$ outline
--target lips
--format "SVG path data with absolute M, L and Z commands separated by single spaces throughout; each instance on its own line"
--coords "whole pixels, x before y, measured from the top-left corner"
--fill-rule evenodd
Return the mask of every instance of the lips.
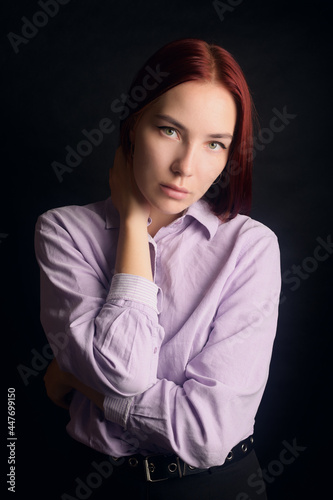
M 164 187 L 175 190 L 175 191 L 182 192 L 187 194 L 188 192 L 189 191 L 185 188 L 183 188 L 170 184 L 164 184 L 166 185 L 161 185 Z
M 187 197 L 187 196 L 189 192 L 186 188 L 182 188 L 174 185 L 160 185 L 161 188 L 164 193 L 165 194 L 170 198 L 176 199 L 177 200 L 181 200 Z

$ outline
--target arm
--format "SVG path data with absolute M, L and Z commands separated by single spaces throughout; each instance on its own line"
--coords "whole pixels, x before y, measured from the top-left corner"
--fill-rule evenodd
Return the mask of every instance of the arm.
M 124 156 L 121 149 L 117 149 L 114 166 L 110 171 L 110 175 L 109 179 L 113 202 L 119 213 L 120 217 L 120 227 L 115 268 L 117 273 L 125 273 L 143 277 L 153 282 L 150 258 L 147 229 L 147 222 L 150 210 L 150 206 L 139 190 L 135 182 L 131 164 Z
M 124 207 L 120 231 L 121 237 L 117 240 L 117 230 L 105 230 L 105 220 L 85 207 L 67 207 L 49 212 L 40 217 L 37 223 L 35 245 L 37 258 L 41 271 L 41 321 L 52 348 L 54 338 L 59 334 L 62 340 L 61 346 L 56 345 L 54 351 L 61 370 L 71 373 L 84 384 L 104 394 L 128 396 L 142 392 L 156 381 L 156 374 L 158 354 L 164 333 L 158 323 L 157 300 L 158 287 L 151 281 L 151 275 L 147 228 L 147 218 L 148 208 L 142 200 L 136 201 L 132 195 L 128 195 L 129 203 L 125 203 L 126 191 L 116 174 L 111 174 L 114 203 Z M 110 270 L 115 266 L 118 273 L 113 276 L 110 287 Z M 133 210 L 140 204 L 144 207 L 133 216 Z M 121 171 L 118 156 L 114 168 Z M 135 252 L 137 245 L 141 248 L 138 260 Z
M 270 236 L 261 239 L 246 249 L 238 259 L 238 264 L 226 283 L 220 297 L 220 302 L 207 343 L 201 351 L 189 361 L 185 369 L 186 380 L 181 386 L 170 379 L 161 379 L 144 393 L 131 398 L 105 398 L 104 405 L 106 417 L 124 427 L 132 438 L 136 438 L 138 449 L 168 450 L 177 454 L 186 462 L 197 467 L 207 467 L 222 464 L 231 448 L 252 433 L 255 417 L 266 385 L 276 328 L 280 288 L 280 271 L 278 246 L 275 238 Z

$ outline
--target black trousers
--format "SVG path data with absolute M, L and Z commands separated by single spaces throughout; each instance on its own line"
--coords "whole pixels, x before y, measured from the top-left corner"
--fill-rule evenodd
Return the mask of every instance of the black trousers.
M 261 469 L 254 450 L 241 460 L 213 472 L 208 471 L 203 473 L 152 483 L 146 481 L 144 475 L 140 470 L 134 471 L 128 467 L 123 459 L 116 461 L 81 444 L 71 440 L 69 450 L 55 460 L 44 479 L 43 486 L 44 490 L 39 497 L 51 500 L 107 500 L 129 498 L 136 500 L 257 500 L 267 500 L 264 483 L 260 473 Z

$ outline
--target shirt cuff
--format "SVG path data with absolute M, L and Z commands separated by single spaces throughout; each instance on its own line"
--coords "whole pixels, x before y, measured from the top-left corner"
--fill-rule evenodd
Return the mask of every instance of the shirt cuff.
M 125 428 L 126 428 L 130 407 L 133 401 L 133 397 L 124 398 L 112 397 L 105 397 L 104 399 L 103 406 L 105 418 Z
M 140 276 L 123 273 L 118 273 L 113 276 L 110 289 L 106 300 L 118 300 L 116 299 L 135 301 L 150 307 L 158 314 L 159 313 L 157 305 L 157 295 L 160 290 L 158 286 L 149 280 Z

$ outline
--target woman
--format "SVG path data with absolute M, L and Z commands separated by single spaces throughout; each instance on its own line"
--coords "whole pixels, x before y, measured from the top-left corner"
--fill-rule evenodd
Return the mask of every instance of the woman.
M 251 174 L 252 102 L 242 71 L 230 54 L 221 48 L 196 39 L 186 39 L 169 43 L 150 58 L 135 78 L 123 109 L 124 119 L 121 125 L 121 139 L 110 174 L 111 198 L 82 207 L 72 206 L 51 210 L 39 218 L 36 231 L 36 254 L 41 270 L 41 321 L 49 340 L 59 331 L 64 341 L 45 377 L 48 395 L 57 404 L 67 407 L 70 393 L 70 421 L 67 427 L 70 436 L 83 444 L 90 460 L 104 481 L 73 478 L 72 495 L 85 487 L 94 498 L 108 498 L 109 494 L 132 494 L 136 498 L 228 499 L 267 498 L 253 446 L 254 419 L 266 384 L 276 327 L 280 284 L 279 251 L 276 237 L 269 229 L 248 216 L 251 199 Z

